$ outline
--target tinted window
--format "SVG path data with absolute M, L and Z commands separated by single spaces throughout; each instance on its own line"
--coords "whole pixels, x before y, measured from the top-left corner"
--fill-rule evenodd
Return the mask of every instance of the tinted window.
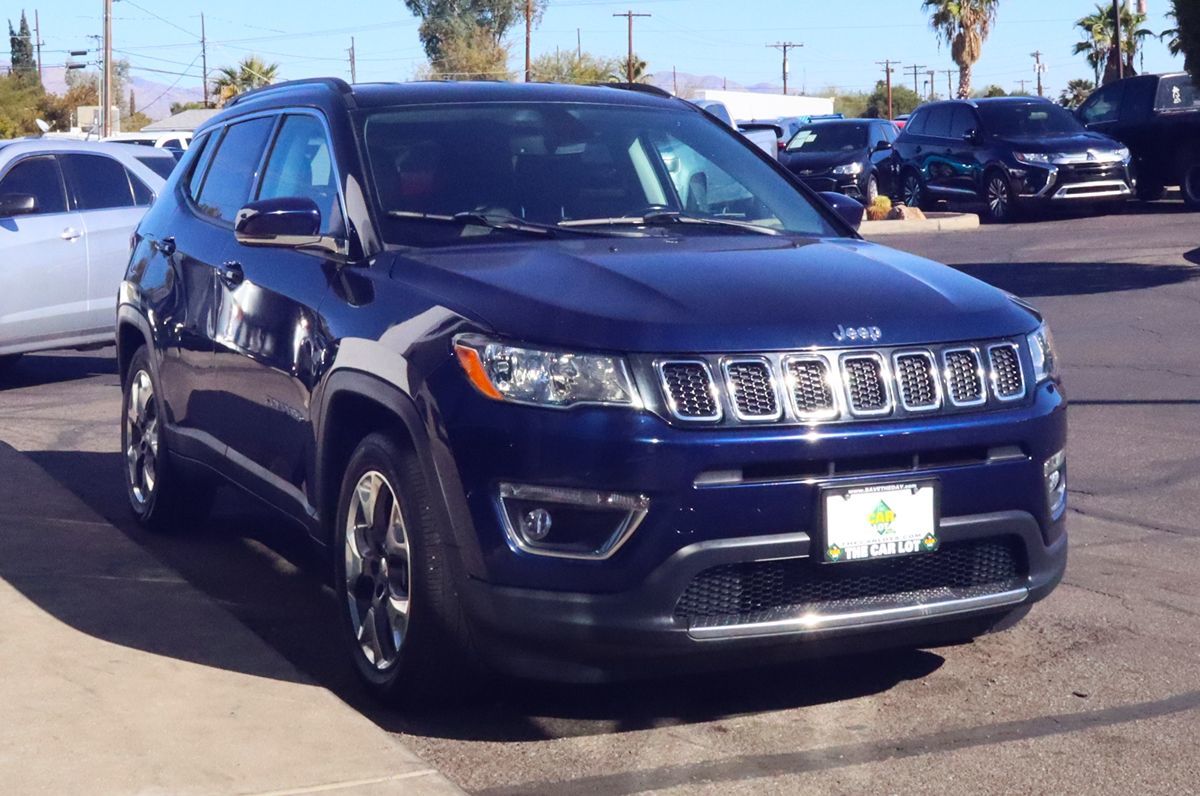
M 1189 110 L 1200 108 L 1200 90 L 1188 75 L 1176 75 L 1163 78 L 1159 81 L 1155 105 L 1157 109 L 1165 111 L 1178 110 Z
M 238 210 L 248 202 L 262 156 L 275 121 L 275 117 L 262 117 L 248 121 L 231 125 L 220 142 L 210 164 L 197 200 L 202 212 L 211 217 L 232 222 Z
M 147 186 L 135 175 L 127 171 L 127 177 L 134 193 L 135 203 L 139 206 L 148 206 L 154 202 L 154 192 Z
M 1120 103 L 1124 88 L 1123 83 L 1117 83 L 1098 90 L 1081 106 L 1080 113 L 1085 124 L 1090 124 L 1117 121 Z
M 196 144 L 188 151 L 193 155 L 189 168 L 191 169 L 187 177 L 187 193 L 193 201 L 197 200 L 209 165 L 216 148 L 220 133 L 207 134 L 198 139 Z
M 989 134 L 1000 136 L 1038 137 L 1059 134 L 1075 134 L 1082 130 L 1080 123 L 1072 114 L 1056 104 L 1048 102 L 1006 103 L 996 104 L 981 104 L 980 111 L 984 127 Z
M 1142 120 L 1151 113 L 1155 99 L 1155 85 L 1153 79 L 1142 79 L 1129 80 L 1123 94 L 1119 114 L 1121 119 L 1127 122 Z
M 134 206 L 134 199 L 125 167 L 114 159 L 99 155 L 77 154 L 59 155 L 64 173 L 74 195 L 76 210 L 96 210 Z
M 138 161 L 149 168 L 164 179 L 168 178 L 173 171 L 176 161 L 174 157 L 135 156 Z
M 881 125 L 883 133 L 884 139 L 890 143 L 894 143 L 898 136 L 899 132 L 893 123 L 887 123 L 882 125 Z
M 978 123 L 974 112 L 969 106 L 963 105 L 954 106 L 949 136 L 954 139 L 959 140 L 963 139 L 969 131 L 974 130 L 978 128 Z
M 923 135 L 926 122 L 930 112 L 922 110 L 917 112 L 911 116 L 904 128 L 904 132 L 914 135 Z
M 323 234 L 339 234 L 342 230 L 340 206 L 330 150 L 323 126 L 317 118 L 306 115 L 290 115 L 285 118 L 277 137 L 264 172 L 258 198 L 303 197 L 313 199 L 321 213 Z
M 954 106 L 944 105 L 930 109 L 922 134 L 926 136 L 944 138 L 949 137 L 951 123 L 953 114 Z
M 11 194 L 23 194 L 35 196 L 36 201 L 36 214 L 49 214 L 67 212 L 66 200 L 63 191 L 59 167 L 54 158 L 48 156 L 22 160 L 12 167 L 0 182 L 0 195 Z

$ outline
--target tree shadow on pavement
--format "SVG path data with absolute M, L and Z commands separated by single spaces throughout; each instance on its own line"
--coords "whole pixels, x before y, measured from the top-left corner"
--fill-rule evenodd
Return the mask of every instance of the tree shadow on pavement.
M 339 638 L 338 605 L 328 581 L 329 566 L 300 528 L 234 489 L 222 489 L 212 521 L 186 534 L 161 535 L 145 531 L 131 519 L 125 496 L 119 454 L 65 451 L 31 452 L 30 458 L 104 519 L 226 609 L 307 676 L 326 687 L 385 730 L 418 736 L 511 742 L 594 735 L 712 720 L 741 714 L 834 702 L 886 691 L 902 681 L 922 678 L 941 667 L 943 659 L 934 653 L 911 649 L 854 657 L 761 666 L 752 671 L 673 676 L 608 685 L 572 686 L 498 679 L 483 684 L 457 704 L 433 710 L 396 710 L 380 705 L 362 689 Z M 172 655 L 172 649 L 159 638 L 136 639 L 137 621 L 133 618 L 108 640 Z
M 1188 265 L 1148 265 L 1128 263 L 1098 263 L 1031 262 L 1027 263 L 954 263 L 951 267 L 1021 297 L 1040 297 L 1085 295 L 1138 290 L 1188 282 L 1200 278 L 1200 268 Z M 1200 263 L 1200 257 L 1193 261 L 1189 256 L 1189 261 Z

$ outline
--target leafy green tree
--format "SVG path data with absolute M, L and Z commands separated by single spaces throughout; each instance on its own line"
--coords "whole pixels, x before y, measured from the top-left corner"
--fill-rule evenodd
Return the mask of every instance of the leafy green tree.
M 822 96 L 831 96 L 834 101 L 833 113 L 839 113 L 848 118 L 859 118 L 865 116 L 871 94 L 864 92 L 842 92 L 834 87 L 829 87 L 819 94 Z M 884 114 L 886 115 L 886 96 L 885 98 Z
M 418 33 L 431 64 L 435 64 L 444 57 L 443 48 L 449 40 L 479 40 L 475 29 L 483 29 L 492 40 L 493 45 L 500 45 L 507 32 L 519 21 L 523 20 L 526 4 L 525 0 L 404 0 L 405 6 L 422 21 Z M 535 22 L 539 20 L 548 0 L 534 0 Z
M 1177 24 L 1178 51 L 1184 55 L 1186 68 L 1196 80 L 1200 81 L 1200 4 L 1193 0 L 1173 0 L 1174 6 L 1173 15 Z
M 39 110 L 45 94 L 41 84 L 17 73 L 0 76 L 0 139 L 11 138 L 36 133 L 35 119 L 39 118 Z
M 608 59 L 585 52 L 581 53 L 557 51 L 540 56 L 532 61 L 532 76 L 535 81 L 574 84 L 587 84 L 611 82 L 623 79 L 622 73 L 623 63 L 616 59 Z
M 515 76 L 508 67 L 509 49 L 502 41 L 495 40 L 490 31 L 482 26 L 456 30 L 453 35 L 441 42 L 440 47 L 441 56 L 431 62 L 426 72 L 420 76 L 427 78 L 449 80 L 512 80 Z
M 892 101 L 893 113 L 897 116 L 911 113 L 922 103 L 922 99 L 915 91 L 898 84 L 893 84 L 892 91 Z M 870 118 L 887 118 L 888 112 L 887 87 L 885 81 L 877 81 L 875 90 L 868 96 L 863 116 Z
M 11 72 L 19 76 L 26 77 L 33 75 L 36 79 L 37 71 L 37 66 L 34 54 L 34 46 L 32 34 L 23 9 L 18 26 L 15 30 L 10 19 L 8 22 L 10 42 L 10 49 Z
M 621 81 L 627 81 L 631 75 L 633 83 L 643 83 L 648 82 L 652 75 L 647 72 L 647 64 L 645 60 L 640 59 L 635 52 L 632 57 L 632 70 L 630 67 L 630 62 L 628 58 L 619 59 L 619 73 Z
M 1000 86 L 995 84 L 989 84 L 981 90 L 973 93 L 974 97 L 987 98 L 1004 97 L 1009 95 L 1007 91 Z
M 187 110 L 204 109 L 207 107 L 204 102 L 196 101 L 190 102 L 173 102 L 170 104 L 169 111 L 172 116 Z
M 237 95 L 274 83 L 278 76 L 279 64 L 268 63 L 253 54 L 242 59 L 237 65 L 219 67 L 217 75 L 210 83 L 212 92 L 220 106 Z
M 1079 107 L 1095 89 L 1096 85 L 1093 81 L 1085 79 L 1072 79 L 1061 93 L 1059 97 L 1059 104 L 1066 108 L 1073 110 Z
M 983 46 L 996 19 L 999 0 L 923 0 L 923 8 L 930 13 L 930 23 L 940 41 L 950 46 L 952 58 L 959 69 L 958 98 L 965 99 L 971 96 L 972 70 L 981 57 Z

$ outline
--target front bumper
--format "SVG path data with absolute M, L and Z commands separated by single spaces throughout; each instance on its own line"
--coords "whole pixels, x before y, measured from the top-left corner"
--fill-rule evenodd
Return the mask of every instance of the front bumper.
M 830 172 L 810 175 L 798 174 L 799 179 L 809 188 L 816 192 L 837 192 L 858 199 L 863 197 L 863 190 L 859 183 L 860 175 L 835 175 Z
M 1016 183 L 1017 192 L 1024 201 L 1034 201 L 1050 203 L 1066 203 L 1078 201 L 1119 201 L 1127 199 L 1134 193 L 1130 171 L 1127 165 L 1118 163 L 1108 164 L 1080 164 L 1038 166 L 1022 164 L 1010 171 Z

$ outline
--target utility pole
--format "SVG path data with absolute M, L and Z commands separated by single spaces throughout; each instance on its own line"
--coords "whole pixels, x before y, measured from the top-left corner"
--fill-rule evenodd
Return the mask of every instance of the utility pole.
M 910 70 L 912 71 L 914 83 L 914 91 L 919 97 L 920 93 L 919 82 L 918 84 L 920 70 L 926 69 L 926 65 L 911 65 L 905 68 L 906 72 Z
M 893 106 L 892 77 L 894 70 L 891 64 L 898 63 L 888 60 L 880 62 L 876 62 L 877 65 L 883 66 L 885 70 L 887 94 L 888 112 L 888 120 L 894 119 Z
M 957 70 L 941 70 L 947 77 L 947 84 L 948 88 L 947 99 L 954 99 L 954 94 L 952 80 L 953 75 L 956 74 Z
M 532 82 L 531 40 L 533 13 L 533 0 L 526 0 L 525 5 L 525 82 Z
M 351 80 L 352 85 L 357 82 L 356 75 L 356 51 L 355 38 L 351 35 L 351 44 L 348 50 Z
M 930 88 L 929 99 L 932 101 L 935 95 L 935 82 L 936 70 L 930 69 L 927 73 L 929 78 L 928 83 Z
M 1043 75 L 1046 70 L 1046 66 L 1041 62 L 1042 52 L 1036 51 L 1030 55 L 1035 59 L 1035 69 L 1037 85 L 1037 93 L 1039 97 L 1044 97 L 1043 86 Z
M 113 71 L 112 66 L 112 8 L 113 0 L 104 0 L 103 13 L 103 78 L 101 102 L 101 137 L 109 137 L 112 133 L 112 123 L 110 111 L 112 100 Z
M 200 13 L 201 29 L 201 46 L 202 50 L 201 54 L 202 62 L 202 101 L 205 108 L 209 107 L 208 77 L 207 62 L 207 47 L 204 12 Z
M 615 17 L 626 17 L 628 21 L 628 54 L 626 68 L 627 82 L 634 83 L 634 58 L 633 35 L 633 26 L 635 17 L 641 17 L 648 18 L 652 16 L 650 13 L 636 13 L 631 10 L 624 13 L 616 13 L 612 15 Z
M 789 50 L 803 47 L 803 43 L 781 42 L 779 43 L 767 45 L 768 48 L 776 49 L 782 51 L 782 62 L 783 94 L 788 95 L 789 58 L 788 56 Z
M 1117 61 L 1117 79 L 1124 79 L 1124 61 L 1122 47 L 1123 41 L 1120 0 L 1113 0 L 1114 30 L 1114 43 L 1112 52 L 1115 53 Z
M 673 80 L 673 94 L 678 97 L 678 85 L 677 70 L 674 64 L 672 68 Z
M 577 28 L 577 60 L 581 61 L 582 59 L 581 32 L 581 28 Z
M 1021 96 L 1027 94 L 1027 86 L 1030 81 L 1026 79 L 1022 79 L 1017 81 L 1019 84 L 1019 90 Z
M 34 41 L 36 52 L 37 64 L 39 79 L 40 83 L 42 80 L 42 68 L 41 49 L 42 41 L 40 35 L 40 25 L 38 12 L 35 8 Z

